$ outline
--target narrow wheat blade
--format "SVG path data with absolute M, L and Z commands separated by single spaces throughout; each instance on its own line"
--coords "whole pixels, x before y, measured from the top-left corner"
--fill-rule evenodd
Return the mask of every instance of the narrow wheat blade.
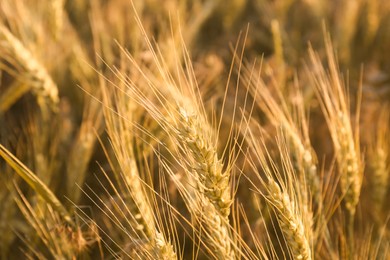
M 27 182 L 29 186 L 33 189 L 63 217 L 68 223 L 73 225 L 72 219 L 69 213 L 58 199 L 48 187 L 34 174 L 21 162 L 10 152 L 2 145 L 0 143 L 0 155 L 17 173 L 21 177 Z
M 30 86 L 27 84 L 17 81 L 8 88 L 1 94 L 0 95 L 0 113 L 3 113 L 9 109 L 14 103 L 18 101 L 20 97 L 21 97 L 27 92 L 30 90 Z

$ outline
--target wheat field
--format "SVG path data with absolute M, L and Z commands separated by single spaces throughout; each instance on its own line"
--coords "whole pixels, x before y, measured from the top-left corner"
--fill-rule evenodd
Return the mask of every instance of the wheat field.
M 347 259 L 390 259 L 390 203 L 390 111 L 390 3 L 385 0 L 127 0 L 0 0 L 0 259 Z

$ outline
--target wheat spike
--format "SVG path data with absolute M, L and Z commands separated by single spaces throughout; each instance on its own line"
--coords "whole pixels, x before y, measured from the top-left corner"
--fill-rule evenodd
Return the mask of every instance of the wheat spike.
M 309 50 L 312 66 L 315 68 L 309 73 L 316 87 L 317 94 L 332 138 L 337 163 L 340 176 L 340 187 L 343 193 L 346 208 L 351 216 L 354 216 L 359 199 L 362 182 L 362 178 L 363 166 L 359 149 L 358 127 L 353 130 L 350 112 L 348 96 L 346 93 L 339 75 L 336 61 L 333 53 L 333 49 L 329 37 L 326 40 L 326 47 L 328 62 L 330 73 L 328 74 L 323 67 L 319 58 L 312 49 Z M 360 102 L 358 99 L 357 104 L 357 115 L 359 115 Z M 358 117 L 356 123 L 358 125 Z
M 358 205 L 361 186 L 361 169 L 359 161 L 359 156 L 356 152 L 356 150 L 352 136 L 350 125 L 350 120 L 348 116 L 340 112 L 339 116 L 341 125 L 339 127 L 337 132 L 339 145 L 336 149 L 337 157 L 337 161 L 341 175 L 340 180 L 340 186 L 344 195 L 344 199 L 346 207 L 353 216 L 355 213 L 357 203 Z
M 305 235 L 305 230 L 302 221 L 297 214 L 294 209 L 293 203 L 292 203 L 288 194 L 284 192 L 282 192 L 279 186 L 273 179 L 269 179 L 268 184 L 269 194 L 268 198 L 270 203 L 273 207 L 278 218 L 279 224 L 281 228 L 289 246 L 292 252 L 294 259 L 304 259 L 306 260 L 311 259 L 311 251 L 309 242 Z
M 4 25 L 0 25 L 0 40 L 3 40 L 5 43 L 5 47 L 8 51 L 19 64 L 21 66 L 26 70 L 27 76 L 28 81 L 31 86 L 33 91 L 37 97 L 39 105 L 43 108 L 49 106 L 53 111 L 57 111 L 59 102 L 58 89 L 56 85 L 46 70 L 33 56 L 23 45 Z
M 227 225 L 226 220 L 205 197 L 200 196 L 200 208 L 197 213 L 199 218 L 205 229 L 204 234 L 206 241 L 206 246 L 212 253 L 216 259 L 236 259 L 234 251 L 232 247 L 231 237 L 230 239 L 229 225 Z
M 369 162 L 371 170 L 372 170 L 371 183 L 373 189 L 372 196 L 373 201 L 375 210 L 379 213 L 384 203 L 389 186 L 388 182 L 389 178 L 390 168 L 389 161 L 390 157 L 389 152 L 390 135 L 388 123 L 390 118 L 389 116 L 388 107 L 386 107 L 381 111 L 378 122 L 377 127 L 371 149 L 369 149 Z
M 205 194 L 205 195 L 217 209 L 223 217 L 228 218 L 230 211 L 230 206 L 232 202 L 230 191 L 229 180 L 230 176 L 228 172 L 224 172 L 222 163 L 218 156 L 215 146 L 212 144 L 210 139 L 211 133 L 208 133 L 207 124 L 203 123 L 198 116 L 189 114 L 182 107 L 180 110 L 180 115 L 179 138 L 189 149 L 194 157 L 194 169 L 197 175 L 200 192 Z
M 251 72 L 249 69 L 244 71 L 244 80 L 249 84 L 249 90 L 255 98 L 257 105 L 262 109 L 269 120 L 276 128 L 281 128 L 291 144 L 291 155 L 297 162 L 293 164 L 302 175 L 307 183 L 315 203 L 318 205 L 322 204 L 320 179 L 318 173 L 316 155 L 311 145 L 306 121 L 304 113 L 304 107 L 302 94 L 299 90 L 297 94 L 301 104 L 294 105 L 298 113 L 298 120 L 293 118 L 294 111 L 288 110 L 289 104 L 282 91 L 282 87 L 279 83 L 271 88 L 276 91 L 277 95 L 276 96 L 272 95 L 269 87 L 265 85 L 264 81 L 259 77 L 255 79 L 251 78 Z

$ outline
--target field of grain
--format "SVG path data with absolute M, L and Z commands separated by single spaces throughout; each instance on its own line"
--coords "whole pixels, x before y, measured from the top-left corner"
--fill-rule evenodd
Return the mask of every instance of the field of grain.
M 46 0 L 0 0 L 0 259 L 343 259 L 390 259 L 390 254 L 390 185 L 390 2 L 382 0 Z

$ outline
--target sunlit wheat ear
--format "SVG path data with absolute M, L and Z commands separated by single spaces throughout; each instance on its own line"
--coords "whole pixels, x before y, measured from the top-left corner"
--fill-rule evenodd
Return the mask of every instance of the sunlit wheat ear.
M 283 87 L 276 79 L 272 79 L 268 86 L 260 77 L 260 72 L 256 76 L 253 68 L 244 70 L 243 75 L 244 80 L 256 103 L 260 109 L 264 112 L 266 117 L 275 128 L 281 130 L 286 139 L 286 143 L 294 170 L 297 175 L 296 179 L 301 186 L 302 192 L 302 204 L 308 207 L 313 203 L 314 207 L 312 219 L 313 231 L 313 240 L 321 239 L 322 237 L 329 238 L 329 233 L 326 227 L 326 220 L 323 214 L 324 207 L 322 191 L 322 184 L 318 167 L 316 154 L 311 144 L 309 133 L 309 126 L 305 115 L 307 108 L 297 80 L 295 82 L 295 86 L 287 85 L 290 87 L 295 87 L 291 93 L 283 91 Z M 290 98 L 294 93 L 294 99 Z M 302 191 L 307 188 L 307 192 Z
M 159 228 L 158 222 L 159 216 L 151 197 L 155 196 L 152 189 L 142 177 L 139 171 L 134 151 L 135 143 L 136 124 L 140 121 L 139 118 L 142 114 L 142 110 L 137 110 L 134 101 L 130 99 L 126 94 L 119 89 L 111 91 L 106 88 L 104 81 L 102 81 L 103 101 L 105 106 L 104 115 L 107 131 L 115 157 L 116 158 L 108 158 L 112 169 L 114 170 L 114 179 L 119 183 L 115 185 L 113 181 L 106 175 L 107 179 L 114 190 L 119 202 L 114 203 L 115 206 L 113 211 L 110 210 L 109 218 L 113 220 L 118 227 L 124 226 L 133 230 L 134 235 L 130 236 L 128 243 L 138 240 L 144 241 L 139 248 L 140 254 L 151 258 L 166 259 L 178 259 L 173 247 Z M 126 223 L 120 223 L 119 219 L 124 219 Z M 117 87 L 124 87 L 120 82 Z M 152 179 L 150 172 L 147 176 Z
M 191 227 L 193 230 L 195 237 L 193 238 L 194 242 L 200 243 L 204 247 L 198 248 L 207 253 L 211 259 L 237 259 L 240 252 L 236 252 L 239 250 L 232 239 L 232 228 L 229 224 L 227 219 L 220 214 L 220 213 L 205 195 L 198 189 L 192 189 L 176 176 L 173 169 L 163 159 L 161 162 L 165 170 L 175 183 L 191 215 Z
M 179 108 L 180 114 L 178 130 L 179 132 L 179 138 L 183 144 L 184 148 L 188 149 L 194 158 L 194 171 L 196 172 L 199 191 L 207 197 L 222 216 L 226 218 L 229 216 L 230 211 L 230 207 L 232 203 L 230 192 L 229 173 L 223 170 L 223 165 L 217 154 L 215 145 L 212 144 L 210 138 L 213 136 L 206 122 L 202 122 L 201 118 L 193 114 L 189 114 L 184 108 Z
M 194 178 L 196 185 L 194 192 L 202 195 L 202 200 L 206 199 L 224 220 L 220 225 L 226 225 L 225 229 L 229 229 L 227 218 L 230 212 L 231 197 L 230 192 L 230 166 L 224 168 L 217 152 L 217 142 L 213 127 L 208 123 L 206 113 L 201 98 L 190 59 L 183 42 L 180 42 L 184 55 L 177 55 L 176 50 L 172 54 L 175 61 L 176 68 L 171 69 L 165 61 L 165 57 L 148 39 L 139 19 L 136 19 L 145 37 L 145 41 L 153 58 L 153 69 L 147 68 L 124 50 L 129 60 L 130 66 L 139 71 L 141 77 L 136 83 L 121 73 L 116 73 L 121 82 L 125 84 L 130 98 L 143 107 L 149 114 L 162 128 L 176 146 L 168 150 L 171 154 L 178 158 L 178 162 L 185 162 L 180 164 L 188 174 L 190 178 Z M 196 195 L 195 200 L 201 198 Z M 212 228 L 212 225 L 203 226 Z M 208 230 L 208 234 L 214 233 Z M 203 213 L 198 211 L 197 215 Z
M 204 230 L 202 233 L 205 240 L 207 249 L 212 251 L 217 259 L 235 259 L 235 254 L 232 248 L 232 241 L 230 237 L 230 227 L 228 218 L 232 201 L 230 187 L 230 166 L 225 170 L 221 161 L 218 157 L 216 146 L 212 140 L 214 134 L 211 127 L 202 115 L 190 112 L 183 107 L 178 107 L 179 115 L 176 124 L 175 131 L 179 134 L 174 138 L 177 138 L 178 145 L 184 153 L 182 161 L 189 161 L 190 171 L 193 172 L 196 184 L 195 209 L 191 209 Z
M 123 189 L 124 194 L 130 193 L 129 194 L 132 201 L 129 203 L 135 203 L 135 208 L 136 212 L 133 212 L 134 215 L 139 215 L 139 225 L 143 227 L 143 233 L 149 238 L 154 238 L 155 235 L 154 220 L 153 212 L 145 193 L 142 183 L 141 177 L 139 174 L 133 149 L 134 131 L 133 126 L 131 122 L 126 121 L 125 117 L 133 118 L 135 112 L 134 107 L 126 103 L 122 96 L 115 95 L 117 96 L 115 104 L 113 100 L 114 95 L 110 95 L 103 85 L 102 88 L 104 97 L 103 98 L 105 105 L 113 110 L 105 109 L 104 112 L 104 116 L 107 130 L 116 159 L 119 167 L 119 171 L 115 171 L 117 180 L 125 181 L 124 190 Z M 110 166 L 115 169 L 115 165 Z
M 259 76 L 253 75 L 253 71 L 249 69 L 243 71 L 243 77 L 259 108 L 263 111 L 270 122 L 277 128 L 281 128 L 285 135 L 291 145 L 290 153 L 298 173 L 302 175 L 307 183 L 306 187 L 309 189 L 315 203 L 321 208 L 322 203 L 321 188 L 321 183 L 318 170 L 317 159 L 308 134 L 308 125 L 305 116 L 305 104 L 300 90 L 296 90 L 296 94 L 297 104 L 291 104 L 291 102 L 283 91 L 282 86 L 274 85 L 266 86 L 264 82 Z M 275 91 L 275 96 L 270 92 Z M 297 114 L 295 119 L 293 114 Z M 307 201 L 311 200 L 309 197 Z
M 248 162 L 253 170 L 256 172 L 261 183 L 261 187 L 254 187 L 266 200 L 271 209 L 274 211 L 286 242 L 291 254 L 294 259 L 311 259 L 313 255 L 311 245 L 313 237 L 312 224 L 312 216 L 311 207 L 304 198 L 306 195 L 307 189 L 299 183 L 289 155 L 284 137 L 280 135 L 277 140 L 279 154 L 281 155 L 280 164 L 273 159 L 269 153 L 265 144 L 264 138 L 260 137 L 260 140 L 254 136 L 252 130 L 248 133 L 247 141 L 254 155 L 253 157 L 248 157 Z
M 345 207 L 351 216 L 355 215 L 356 207 L 359 201 L 360 192 L 362 183 L 363 165 L 361 160 L 358 125 L 359 125 L 360 99 L 357 100 L 357 109 L 355 122 L 355 129 L 353 129 L 349 96 L 346 90 L 343 82 L 340 76 L 330 39 L 326 37 L 326 49 L 329 73 L 327 72 L 316 53 L 311 49 L 309 50 L 311 66 L 309 74 L 314 85 L 331 135 L 339 172 L 340 176 L 340 187 L 344 197 Z M 359 98 L 361 94 L 360 87 L 357 94 Z
M 294 205 L 287 193 L 281 191 L 280 187 L 274 180 L 270 179 L 268 183 L 269 194 L 268 197 L 270 203 L 274 208 L 275 211 L 278 218 L 279 224 L 291 249 L 294 259 L 311 259 L 311 251 L 309 242 L 305 234 L 304 226 L 302 222 L 299 218 L 294 211 Z
M 229 226 L 224 222 L 226 221 L 215 208 L 207 199 L 200 199 L 200 203 L 199 208 L 196 213 L 199 215 L 197 217 L 200 222 L 201 228 L 204 228 L 204 237 L 206 245 L 213 254 L 217 259 L 236 259 L 231 240 L 230 235 Z
M 7 54 L 5 57 L 9 62 L 17 67 L 22 67 L 24 71 L 16 77 L 29 85 L 36 96 L 39 105 L 45 114 L 51 110 L 57 112 L 59 103 L 58 88 L 46 70 L 25 47 L 4 25 L 0 24 L 0 50 Z

